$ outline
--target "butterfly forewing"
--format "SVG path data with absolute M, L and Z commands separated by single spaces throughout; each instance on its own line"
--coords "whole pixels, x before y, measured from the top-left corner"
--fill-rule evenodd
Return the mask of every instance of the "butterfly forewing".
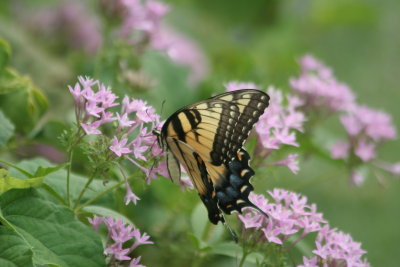
M 211 149 L 209 157 L 214 165 L 219 165 L 224 162 L 231 160 L 242 146 L 254 124 L 256 123 L 268 105 L 269 99 L 268 95 L 261 91 L 257 90 L 237 90 L 239 91 L 228 92 L 186 107 L 173 114 L 166 122 L 162 132 L 164 136 L 173 136 L 186 143 L 186 136 L 191 133 L 191 139 L 196 140 L 201 137 L 209 139 L 213 147 L 209 147 L 210 143 L 202 143 Z M 203 157 L 204 161 L 208 159 Z

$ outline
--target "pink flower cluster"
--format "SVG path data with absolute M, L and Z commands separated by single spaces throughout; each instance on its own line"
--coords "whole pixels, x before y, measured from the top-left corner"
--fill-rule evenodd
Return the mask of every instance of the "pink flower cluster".
M 165 15 L 169 12 L 169 7 L 161 2 L 149 0 L 145 1 L 137 0 L 117 0 L 116 3 L 112 3 L 113 5 L 117 5 L 121 6 L 122 14 L 122 25 L 120 31 L 122 36 L 130 38 L 133 43 L 137 43 L 145 41 L 149 41 L 151 43 L 153 38 L 155 38 L 160 30 L 161 21 Z
M 208 62 L 206 57 L 198 45 L 194 41 L 162 23 L 163 19 L 170 9 L 169 6 L 161 2 L 150 0 L 143 1 L 137 0 L 118 0 L 116 1 L 105 1 L 106 7 L 118 6 L 123 11 L 121 15 L 122 19 L 122 24 L 120 30 L 122 36 L 129 39 L 136 46 L 141 44 L 148 45 L 153 49 L 164 52 L 170 59 L 178 64 L 190 68 L 190 73 L 188 79 L 191 84 L 195 84 L 204 79 L 208 72 Z
M 286 95 L 286 100 L 281 91 L 269 86 L 267 92 L 270 97 L 270 102 L 269 106 L 256 124 L 255 128 L 260 145 L 256 149 L 257 155 L 264 158 L 270 154 L 273 150 L 279 149 L 283 145 L 297 146 L 299 145 L 296 140 L 296 131 L 303 131 L 303 124 L 306 119 L 303 113 L 298 110 L 298 107 L 303 103 L 300 99 L 291 95 Z M 294 174 L 299 170 L 297 158 L 297 154 L 290 154 L 286 159 L 271 163 L 265 165 L 286 165 Z M 242 89 L 260 89 L 260 87 L 253 83 L 249 82 L 245 83 L 241 82 L 230 82 L 225 84 L 227 91 L 232 91 Z
M 109 261 L 114 264 L 119 266 L 125 264 L 126 261 L 130 261 L 129 266 L 132 267 L 144 267 L 144 265 L 140 265 L 139 262 L 141 258 L 140 256 L 132 259 L 129 255 L 134 249 L 141 245 L 148 244 L 153 244 L 153 242 L 148 240 L 150 237 L 145 233 L 141 234 L 140 230 L 136 228 L 132 225 L 125 225 L 121 219 L 115 220 L 111 217 L 108 218 L 95 216 L 92 218 L 87 218 L 92 225 L 96 233 L 103 222 L 106 226 L 108 231 L 108 243 L 104 251 L 105 255 L 110 257 Z M 134 237 L 134 242 L 132 242 L 132 245 L 128 246 L 126 244 L 131 242 Z
M 346 159 L 350 168 L 352 182 L 357 185 L 361 185 L 365 179 L 365 172 L 361 171 L 361 163 L 370 162 L 377 157 L 376 152 L 377 147 L 383 142 L 388 140 L 392 140 L 396 138 L 396 130 L 392 122 L 391 116 L 385 112 L 373 109 L 356 103 L 354 94 L 348 86 L 337 81 L 333 75 L 332 70 L 309 54 L 300 59 L 301 73 L 299 77 L 290 79 L 292 89 L 302 100 L 300 107 L 305 113 L 311 116 L 318 114 L 318 116 L 325 115 L 329 115 L 333 112 L 340 112 L 340 121 L 344 128 L 347 134 L 347 140 L 338 140 L 334 145 L 330 147 L 332 158 L 339 159 Z M 384 162 L 374 162 L 373 164 L 386 170 L 394 174 L 400 174 L 399 167 L 399 163 L 395 164 L 391 164 Z M 354 161 L 355 157 L 360 162 Z
M 348 159 L 350 154 L 354 155 L 363 162 L 369 162 L 377 157 L 376 152 L 377 146 L 381 144 L 385 141 L 395 139 L 397 134 L 390 115 L 382 111 L 377 110 L 364 106 L 356 105 L 345 114 L 340 117 L 340 120 L 347 134 L 347 140 L 338 140 L 330 149 L 333 158 L 344 159 Z M 352 182 L 357 185 L 361 185 L 365 179 L 365 173 L 353 169 L 352 174 Z M 394 167 L 399 164 L 379 163 L 374 164 L 394 174 L 400 174 L 398 170 Z M 389 165 L 393 166 L 385 167 Z
M 269 202 L 264 196 L 251 193 L 249 199 L 257 206 L 269 215 L 269 219 L 249 208 L 243 215 L 239 215 L 240 220 L 242 221 L 245 233 L 249 231 L 253 233 L 261 230 L 262 235 L 260 240 L 282 245 L 289 240 L 289 237 L 296 235 L 298 239 L 287 245 L 289 249 L 294 246 L 310 233 L 314 232 L 318 232 L 316 243 L 316 249 L 312 251 L 316 255 L 313 259 L 304 258 L 304 266 L 322 266 L 321 262 L 326 262 L 328 266 L 337 266 L 336 263 L 347 263 L 343 266 L 369 266 L 367 262 L 362 260 L 361 258 L 365 251 L 361 250 L 360 243 L 354 242 L 350 236 L 342 233 L 334 229 L 329 229 L 327 222 L 323 217 L 322 213 L 318 213 L 315 204 L 307 204 L 307 199 L 305 196 L 281 189 L 276 189 L 268 192 L 274 202 Z
M 291 88 L 303 99 L 303 105 L 309 108 L 311 107 L 325 110 L 327 108 L 331 111 L 347 110 L 347 109 L 351 108 L 355 100 L 355 95 L 347 85 L 337 81 L 333 74 L 332 70 L 309 54 L 300 59 L 301 73 L 299 77 L 290 79 Z
M 103 84 L 88 77 L 79 76 L 78 78 L 79 82 L 73 87 L 68 85 L 68 87 L 74 99 L 76 120 L 87 134 L 101 134 L 99 127 L 104 124 L 115 120 L 112 113 L 107 109 L 118 105 L 120 104 L 115 102 L 118 97 L 112 93 L 110 88 L 108 88 Z M 93 88 L 97 86 L 97 89 Z
M 20 10 L 22 14 L 18 14 L 25 20 L 29 20 L 25 24 L 32 28 L 39 34 L 51 39 L 50 42 L 58 41 L 63 44 L 63 46 L 67 45 L 75 49 L 81 50 L 86 53 L 91 54 L 95 54 L 98 50 L 102 42 L 100 20 L 93 14 L 88 9 L 81 1 L 59 1 L 63 3 L 56 5 L 51 5 L 51 7 L 40 9 L 32 14 L 25 14 Z
M 377 144 L 383 141 L 396 139 L 396 130 L 392 123 L 390 115 L 384 112 L 372 109 L 368 107 L 356 105 L 353 109 L 346 114 L 341 116 L 340 120 L 348 135 L 348 141 L 339 141 L 339 145 L 332 147 L 332 155 L 336 158 L 344 158 L 348 157 L 350 150 L 353 150 L 354 154 L 360 158 L 364 162 L 372 159 L 376 157 L 375 149 Z
M 147 168 L 139 164 L 138 160 L 147 161 L 146 155 L 159 156 L 164 152 L 158 147 L 156 137 L 151 133 L 151 129 L 159 125 L 159 115 L 156 114 L 154 108 L 148 105 L 145 101 L 138 99 L 131 99 L 125 96 L 122 102 L 120 112 L 114 112 L 109 109 L 121 104 L 116 101 L 118 97 L 108 88 L 99 82 L 87 77 L 78 77 L 79 82 L 73 87 L 68 87 L 74 98 L 76 118 L 86 135 L 97 135 L 102 134 L 101 125 L 113 122 L 116 126 L 109 148 L 112 153 L 117 157 L 125 157 L 146 174 L 147 182 L 150 183 L 150 179 L 156 179 L 156 172 L 168 177 L 165 164 L 161 164 Z M 127 191 L 125 200 L 127 204 L 130 202 L 136 203 L 139 198 L 131 192 L 128 182 L 126 183 Z M 150 129 L 147 128 L 150 124 Z
M 299 98 L 291 95 L 286 95 L 286 105 L 284 102 L 284 98 L 282 92 L 270 86 L 267 91 L 270 97 L 270 102 L 269 106 L 261 117 L 255 128 L 262 144 L 267 149 L 278 149 L 283 145 L 299 146 L 296 140 L 296 131 L 302 131 L 303 124 L 305 121 L 305 117 L 303 113 L 297 110 L 297 109 L 302 102 Z
M 304 263 L 308 262 L 309 266 L 316 266 L 314 267 L 322 266 L 317 264 L 319 262 L 323 262 L 327 266 L 342 266 L 340 265 L 348 266 L 367 267 L 371 265 L 364 259 L 363 261 L 362 256 L 367 252 L 361 249 L 361 243 L 354 241 L 351 236 L 335 229 L 330 229 L 329 225 L 325 225 L 318 233 L 315 243 L 316 244 L 316 248 L 313 252 L 316 256 L 310 259 L 304 258 Z

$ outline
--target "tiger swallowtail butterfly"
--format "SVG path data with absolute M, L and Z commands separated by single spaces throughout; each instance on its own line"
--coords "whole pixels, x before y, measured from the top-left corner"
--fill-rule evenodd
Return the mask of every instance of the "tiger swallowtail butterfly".
M 248 199 L 249 193 L 254 189 L 249 180 L 255 173 L 249 165 L 250 157 L 243 145 L 253 127 L 268 106 L 270 97 L 262 91 L 250 89 L 243 89 L 224 93 L 179 109 L 166 120 L 161 131 L 152 131 L 157 136 L 160 147 L 167 152 L 167 163 L 169 175 L 172 181 L 178 182 L 181 176 L 180 165 L 185 169 L 200 197 L 207 209 L 209 220 L 215 225 L 220 221 L 225 224 L 225 220 L 222 213 L 231 214 L 232 210 L 241 213 L 244 207 L 253 207 L 268 216 Z M 236 241 L 236 236 L 228 226 Z

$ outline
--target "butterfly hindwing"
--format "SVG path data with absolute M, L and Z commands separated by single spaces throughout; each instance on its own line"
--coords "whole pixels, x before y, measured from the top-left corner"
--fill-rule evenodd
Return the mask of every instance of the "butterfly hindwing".
M 168 173 L 171 179 L 174 183 L 179 183 L 179 182 L 181 175 L 180 165 L 178 160 L 174 154 L 173 154 L 172 150 L 168 149 L 167 152 L 167 165 Z
M 250 184 L 249 179 L 254 175 L 254 171 L 250 168 L 249 163 L 250 156 L 245 149 L 241 148 L 237 154 L 234 160 L 229 163 L 228 170 L 227 179 L 220 185 L 215 188 L 219 206 L 225 213 L 229 214 L 233 211 L 237 211 L 241 213 L 243 208 L 248 206 L 252 206 L 251 202 L 248 199 L 249 193 L 255 188 Z

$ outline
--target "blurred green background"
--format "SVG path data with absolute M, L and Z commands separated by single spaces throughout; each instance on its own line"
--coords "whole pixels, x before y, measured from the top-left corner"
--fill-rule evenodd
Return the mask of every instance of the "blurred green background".
M 386 111 L 392 115 L 395 125 L 400 126 L 400 81 L 400 1 L 396 0 L 334 0 L 255 0 L 251 1 L 231 0 L 220 1 L 204 0 L 171 0 L 165 2 L 172 7 L 165 20 L 173 27 L 193 39 L 201 47 L 209 62 L 208 73 L 205 79 L 195 86 L 188 86 L 184 81 L 187 71 L 177 66 L 178 71 L 169 70 L 175 66 L 158 55 L 152 54 L 146 55 L 142 62 L 145 72 L 158 78 L 156 88 L 149 92 L 133 92 L 137 96 L 146 98 L 160 111 L 162 100 L 167 100 L 163 117 L 185 104 L 223 91 L 223 83 L 232 80 L 252 81 L 263 86 L 274 85 L 289 92 L 289 78 L 298 75 L 299 69 L 297 59 L 306 53 L 311 53 L 334 69 L 337 79 L 348 84 L 357 95 L 358 102 Z M 353 239 L 362 243 L 362 248 L 367 250 L 367 259 L 374 266 L 398 266 L 399 258 L 400 222 L 400 186 L 398 178 L 386 177 L 381 183 L 371 175 L 364 186 L 360 188 L 349 185 L 347 174 L 338 164 L 313 156 L 301 162 L 301 171 L 296 177 L 284 169 L 259 171 L 253 182 L 258 193 L 277 187 L 293 190 L 306 195 L 311 203 L 317 203 L 319 209 L 334 227 L 351 234 Z M 91 75 L 104 82 L 109 81 L 107 68 L 98 71 L 99 58 L 51 43 L 37 32 L 32 31 L 27 19 L 29 15 L 42 9 L 57 5 L 61 1 L 39 0 L 20 0 L 4 1 L 0 1 L 0 36 L 10 43 L 13 53 L 11 65 L 22 74 L 31 76 L 32 80 L 46 93 L 50 100 L 49 120 L 65 120 L 72 115 L 72 101 L 66 85 L 75 83 L 77 75 Z M 182 226 L 186 222 L 174 221 L 174 226 L 161 229 L 163 225 L 158 220 L 164 216 L 164 223 L 183 210 L 188 215 L 198 201 L 195 192 L 184 193 L 164 179 L 153 182 L 151 188 L 143 189 L 141 205 L 134 207 L 133 214 L 141 214 L 133 219 L 151 235 L 154 230 L 167 236 L 169 231 Z M 323 145 L 344 134 L 335 117 L 323 124 L 318 135 Z M 399 161 L 400 142 L 396 141 L 384 145 L 379 152 L 380 157 L 391 162 Z M 158 253 L 157 246 L 163 247 L 161 238 L 158 245 L 142 248 L 149 266 L 157 266 L 157 262 L 151 262 L 151 253 Z M 83 1 L 94 16 L 99 13 L 98 1 Z M 160 205 L 160 214 L 146 214 L 147 210 L 155 210 Z M 181 99 L 171 99 L 173 95 L 184 92 Z M 172 242 L 170 252 L 179 253 Z

